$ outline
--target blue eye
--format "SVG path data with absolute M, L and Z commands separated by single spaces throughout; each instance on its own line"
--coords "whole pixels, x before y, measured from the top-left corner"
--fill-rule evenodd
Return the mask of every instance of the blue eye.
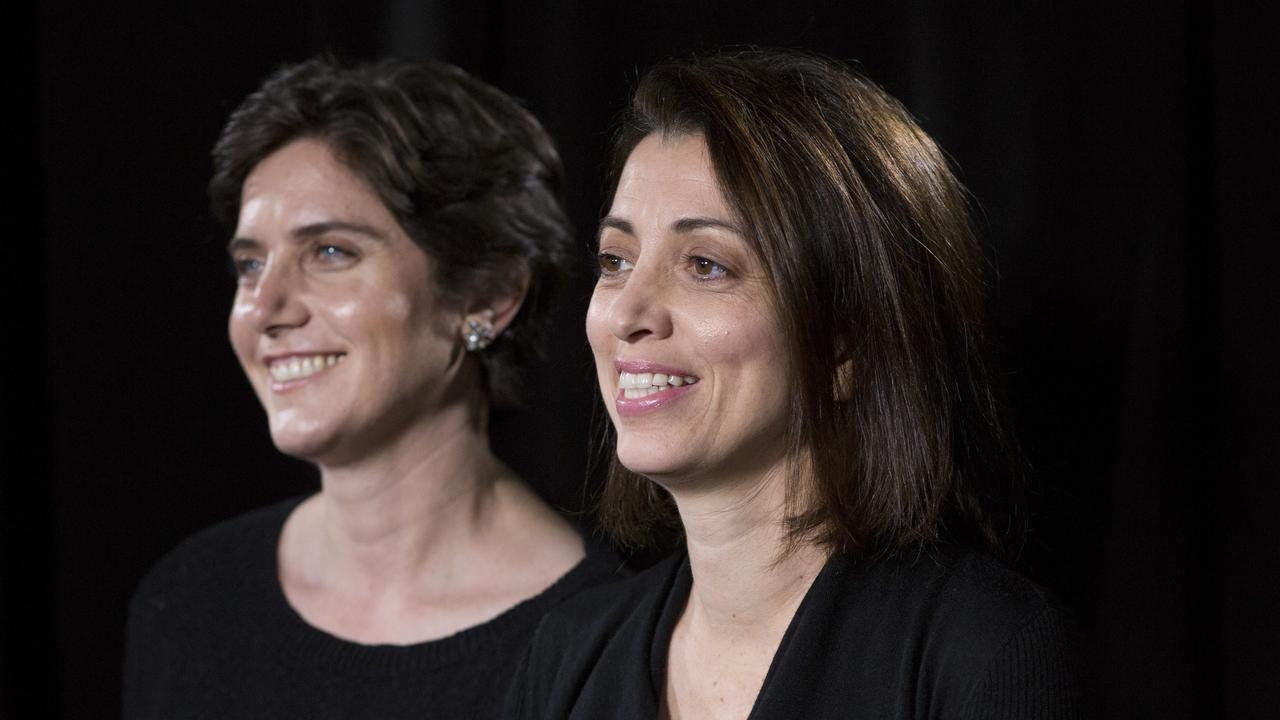
M 352 253 L 336 245 L 324 244 L 316 246 L 316 255 L 321 258 L 326 260 L 333 259 L 344 259 L 352 256 Z
M 322 269 L 338 270 L 350 267 L 358 258 L 357 253 L 342 246 L 330 243 L 318 243 L 311 248 L 311 256 Z
M 258 273 L 262 268 L 264 263 L 261 259 L 253 257 L 232 257 L 229 261 L 228 268 L 232 275 L 240 280 Z

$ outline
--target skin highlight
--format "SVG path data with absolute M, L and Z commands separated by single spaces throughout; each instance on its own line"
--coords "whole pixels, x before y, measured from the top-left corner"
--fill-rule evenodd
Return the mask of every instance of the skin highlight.
M 787 531 L 777 520 L 785 510 L 786 479 L 798 460 L 787 453 L 785 436 L 789 405 L 787 362 L 778 333 L 775 298 L 759 263 L 749 249 L 721 193 L 701 134 L 652 135 L 639 142 L 629 157 L 600 235 L 601 275 L 588 312 L 587 332 L 596 360 L 601 391 L 616 430 L 618 459 L 630 470 L 645 475 L 671 493 L 683 524 L 693 580 L 690 596 L 671 637 L 662 712 L 669 718 L 742 718 L 749 713 L 790 619 L 826 560 L 827 552 L 810 544 L 783 554 Z M 640 416 L 618 413 L 618 361 L 632 359 L 667 364 L 699 377 L 697 383 L 669 405 Z
M 618 434 L 617 452 L 623 464 L 659 482 L 735 482 L 735 476 L 782 463 L 786 389 L 778 370 L 786 364 L 776 346 L 776 327 L 766 278 L 739 236 L 711 172 L 701 140 L 694 136 L 663 137 L 654 135 L 636 147 L 598 239 L 603 270 L 588 310 L 587 332 L 596 360 L 599 384 Z M 645 361 L 673 367 L 699 380 L 661 415 L 620 418 L 616 405 L 619 361 Z M 674 426 L 697 430 L 695 436 L 676 436 Z
M 281 585 L 290 603 L 311 625 L 353 642 L 407 644 L 440 638 L 485 621 L 551 585 L 584 555 L 579 536 L 491 453 L 485 431 L 487 407 L 476 365 L 461 350 L 460 328 L 465 317 L 488 319 L 499 333 L 517 313 L 524 291 L 483 300 L 464 309 L 443 304 L 432 289 L 432 259 L 411 241 L 373 191 L 321 141 L 303 137 L 262 159 L 245 180 L 237 234 L 229 248 L 240 279 L 228 326 L 231 343 L 268 416 L 273 440 L 282 451 L 318 465 L 323 491 L 303 502 L 286 521 L 278 549 Z M 270 359 L 295 355 L 341 355 L 340 362 L 299 380 L 280 383 L 270 375 Z

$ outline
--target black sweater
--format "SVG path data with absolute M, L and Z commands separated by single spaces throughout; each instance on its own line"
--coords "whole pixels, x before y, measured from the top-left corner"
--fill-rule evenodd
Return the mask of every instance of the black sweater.
M 540 595 L 523 602 L 490 621 L 439 640 L 406 646 L 362 645 L 342 640 L 308 625 L 289 605 L 278 582 L 276 551 L 283 522 L 301 500 L 292 500 L 222 523 L 186 541 L 158 563 L 137 590 L 129 610 L 123 711 L 126 720 L 220 718 L 379 718 L 466 718 L 470 720 L 499 717 L 502 700 L 519 660 L 540 619 L 552 607 L 576 591 L 612 577 L 620 562 L 588 543 L 588 557 Z
M 939 547 L 898 560 L 854 561 L 838 555 L 829 560 L 800 605 L 777 650 L 751 714 L 751 719 L 892 718 L 1080 718 L 1089 716 L 1071 631 L 1064 614 L 1034 585 L 986 556 L 952 547 Z M 584 592 L 548 615 L 538 631 L 509 700 L 506 716 L 543 720 L 565 718 L 657 718 L 670 636 L 692 588 L 688 558 L 682 553 L 630 579 Z

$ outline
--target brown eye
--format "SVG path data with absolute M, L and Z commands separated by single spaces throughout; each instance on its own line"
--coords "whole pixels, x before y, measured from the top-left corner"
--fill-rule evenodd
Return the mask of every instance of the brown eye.
M 690 259 L 692 269 L 695 275 L 702 279 L 718 279 L 724 277 L 728 274 L 728 270 L 717 262 L 701 256 L 693 256 Z
M 616 255 L 602 252 L 598 254 L 598 263 L 601 273 L 605 275 L 613 275 L 630 269 L 631 263 Z

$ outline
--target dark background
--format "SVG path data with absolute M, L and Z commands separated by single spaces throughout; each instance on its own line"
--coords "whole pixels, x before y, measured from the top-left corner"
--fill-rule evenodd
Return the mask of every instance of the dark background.
M 10 29 L 35 40 L 36 77 L 7 77 L 8 108 L 10 175 L 29 190 L 9 193 L 8 274 L 4 282 L 5 420 L 0 508 L 0 717 L 112 717 L 117 710 L 124 615 L 130 591 L 153 561 L 196 528 L 316 486 L 315 472 L 274 452 L 259 409 L 225 341 L 225 318 L 233 287 L 204 196 L 209 149 L 229 111 L 275 67 L 329 49 L 354 59 L 427 53 L 452 61 L 523 100 L 558 139 L 569 173 L 569 204 L 585 247 L 594 230 L 607 129 L 640 69 L 675 52 L 745 43 L 808 48 L 856 61 L 906 104 L 955 159 L 977 202 L 998 271 L 994 296 L 998 334 L 1020 432 L 1039 481 L 1036 537 L 1022 559 L 1024 570 L 1066 599 L 1085 629 L 1107 714 L 1117 716 L 1270 718 L 1280 704 L 1280 545 L 1273 519 L 1280 504 L 1280 405 L 1276 231 L 1275 27 L 1255 11 L 1211 2 L 1124 3 L 792 2 L 763 6 L 716 2 L 387 2 L 259 3 L 49 5 Z M 530 408 L 495 427 L 498 449 L 560 507 L 581 508 L 593 380 L 580 323 L 589 288 L 585 251 L 582 272 L 565 305 L 549 364 L 530 381 Z

